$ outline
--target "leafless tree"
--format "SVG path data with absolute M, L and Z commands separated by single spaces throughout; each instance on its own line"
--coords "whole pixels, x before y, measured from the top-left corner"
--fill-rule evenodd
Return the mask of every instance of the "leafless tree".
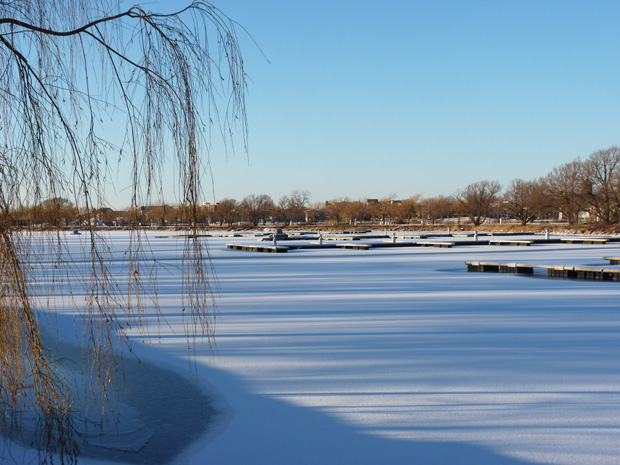
M 376 207 L 376 213 L 380 220 L 380 224 L 390 224 L 391 220 L 395 215 L 395 204 L 396 194 L 391 194 L 384 198 L 380 199 Z
M 308 205 L 310 198 L 310 192 L 306 191 L 294 190 L 288 197 L 288 203 L 287 205 L 288 215 L 291 221 L 296 222 L 301 222 L 305 221 L 306 214 L 306 209 Z
M 607 223 L 612 223 L 618 221 L 620 214 L 620 148 L 613 146 L 607 149 L 597 151 L 591 154 L 589 158 L 583 163 L 584 173 L 584 198 L 588 211 L 599 221 Z
M 565 217 L 569 224 L 573 224 L 578 223 L 580 211 L 584 208 L 583 196 L 584 186 L 584 174 L 583 163 L 578 159 L 555 168 L 542 180 L 547 203 L 554 206 Z
M 347 197 L 343 199 L 334 199 L 330 201 L 326 202 L 325 208 L 326 214 L 331 220 L 336 222 L 336 224 L 340 224 L 343 219 L 343 211 L 350 201 Z
M 368 205 L 364 202 L 358 201 L 354 201 L 346 204 L 341 212 L 342 218 L 352 224 L 356 222 L 361 222 L 366 220 L 368 216 Z
M 275 208 L 276 220 L 286 225 L 290 222 L 289 209 L 290 200 L 289 196 L 285 195 L 279 199 L 278 203 Z
M 541 185 L 538 181 L 525 181 L 521 179 L 513 179 L 509 184 L 504 195 L 504 201 L 508 211 L 508 214 L 517 219 L 524 225 L 533 221 L 537 218 L 544 207 L 543 193 L 543 189 Z
M 227 198 L 223 199 L 217 204 L 215 212 L 215 216 L 220 225 L 227 224 L 231 225 L 237 220 L 238 216 L 238 210 L 239 206 L 238 202 L 234 199 Z
M 145 210 L 145 216 L 147 221 L 151 223 L 155 223 L 162 226 L 168 223 L 169 218 L 171 213 L 175 210 L 172 206 L 165 204 L 161 204 L 163 205 L 152 206 Z M 97 216 L 102 219 L 101 217 L 102 215 Z
M 484 222 L 489 214 L 490 209 L 497 196 L 501 189 L 501 185 L 496 181 L 491 181 L 485 180 L 470 184 L 463 189 L 458 191 L 456 195 L 457 200 L 461 206 L 463 211 L 468 217 L 474 226 L 478 226 Z
M 285 224 L 292 222 L 301 222 L 305 221 L 306 215 L 306 210 L 310 197 L 310 193 L 307 191 L 294 190 L 290 194 L 281 197 L 276 208 L 277 214 L 280 220 Z
M 257 195 L 252 194 L 243 199 L 240 205 L 240 209 L 251 224 L 255 226 L 269 218 L 275 210 L 275 205 L 271 197 L 265 194 Z
M 421 194 L 417 194 L 404 199 L 397 205 L 397 209 L 396 213 L 398 217 L 404 220 L 408 223 L 414 218 L 419 216 Z
M 434 226 L 436 218 L 445 218 L 449 215 L 451 206 L 451 199 L 442 195 L 423 199 L 420 203 L 420 208 L 422 211 L 424 216 L 427 220 L 429 219 Z
M 65 198 L 59 197 L 55 197 L 46 199 L 27 209 L 29 212 L 32 220 L 32 224 L 36 225 L 40 229 L 49 229 L 66 227 L 77 218 L 77 210 L 71 201 Z
M 50 461 L 56 453 L 62 463 L 74 461 L 78 451 L 72 433 L 69 388 L 56 371 L 53 355 L 41 336 L 28 261 L 36 259 L 36 248 L 28 231 L 12 229 L 12 211 L 51 198 L 69 198 L 85 218 L 91 218 L 96 206 L 105 204 L 105 191 L 119 162 L 124 159 L 131 167 L 131 206 L 137 220 L 139 205 L 148 205 L 151 195 L 161 190 L 162 172 L 169 153 L 177 167 L 180 202 L 189 206 L 191 232 L 183 258 L 184 285 L 181 293 L 188 337 L 213 335 L 209 267 L 205 262 L 203 246 L 197 237 L 198 204 L 201 193 L 201 174 L 207 158 L 211 133 L 221 134 L 228 147 L 237 131 L 245 145 L 246 131 L 245 103 L 246 79 L 233 22 L 208 3 L 193 2 L 184 9 L 166 14 L 153 13 L 137 5 L 123 10 L 119 0 L 0 0 L 0 277 L 0 406 L 0 429 L 17 432 L 22 412 L 31 409 L 39 413 L 38 437 L 41 462 Z M 123 346 L 122 324 L 141 325 L 144 306 L 140 303 L 154 291 L 153 265 L 141 260 L 148 253 L 140 236 L 133 236 L 126 254 L 129 261 L 123 295 L 108 268 L 105 249 L 93 224 L 86 221 L 90 239 L 91 274 L 83 308 L 86 324 L 85 340 L 93 355 L 90 366 L 104 404 L 118 369 L 113 340 L 116 331 Z M 49 246 L 58 252 L 58 268 L 70 275 L 62 259 L 62 235 L 49 239 Z M 24 386 L 34 386 L 33 395 L 26 393 Z M 118 126 L 126 130 L 115 136 Z

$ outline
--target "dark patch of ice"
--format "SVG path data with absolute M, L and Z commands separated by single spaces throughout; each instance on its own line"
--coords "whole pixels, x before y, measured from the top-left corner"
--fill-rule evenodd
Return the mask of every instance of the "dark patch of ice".
M 76 410 L 75 426 L 77 431 L 81 456 L 124 463 L 140 464 L 169 463 L 208 431 L 209 427 L 221 413 L 213 407 L 211 398 L 193 381 L 175 372 L 153 364 L 126 358 L 123 362 L 124 370 L 124 384 L 122 373 L 118 374 L 119 384 L 118 401 L 113 401 L 113 410 L 103 421 L 94 414 L 85 420 L 82 412 Z M 56 354 L 63 361 L 61 369 L 67 377 L 72 380 L 78 401 L 82 404 L 86 403 L 85 387 L 81 349 L 60 342 L 56 348 Z M 36 417 L 25 414 L 21 432 L 12 435 L 12 439 L 25 445 L 31 443 L 36 423 Z

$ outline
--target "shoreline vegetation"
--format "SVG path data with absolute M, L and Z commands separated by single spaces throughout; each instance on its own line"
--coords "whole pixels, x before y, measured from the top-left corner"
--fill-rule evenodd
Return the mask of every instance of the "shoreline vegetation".
M 548 225 L 565 223 L 576 228 L 585 225 L 606 229 L 611 225 L 620 224 L 620 148 L 613 146 L 593 153 L 584 161 L 577 159 L 555 168 L 545 176 L 535 180 L 513 179 L 504 188 L 497 180 L 483 180 L 474 182 L 458 190 L 453 194 L 425 197 L 420 193 L 398 199 L 395 193 L 382 198 L 365 198 L 357 200 L 345 197 L 310 203 L 310 191 L 294 190 L 277 200 L 266 194 L 251 194 L 239 201 L 233 198 L 221 198 L 215 204 L 199 200 L 199 193 L 190 201 L 186 199 L 177 204 L 166 203 L 163 199 L 153 203 L 150 197 L 123 209 L 114 209 L 101 202 L 95 207 L 84 208 L 77 198 L 74 202 L 62 196 L 42 197 L 34 201 L 7 206 L 7 224 L 12 227 L 57 229 L 67 227 L 97 228 L 101 226 L 139 228 L 143 226 L 193 226 L 214 225 L 234 227 L 238 225 L 336 225 L 403 225 L 422 224 L 426 226 L 440 224 L 471 224 L 475 227 L 498 224 L 518 224 L 524 227 L 536 223 Z
M 483 232 L 538 233 L 543 234 L 547 231 L 556 234 L 620 234 L 620 224 L 604 224 L 600 223 L 571 225 L 567 223 L 532 223 L 525 225 L 507 222 L 501 223 L 486 223 L 478 226 L 464 223 L 458 224 L 456 222 L 428 224 L 421 223 L 411 224 L 390 224 L 368 223 L 350 225 L 346 224 L 326 224 L 306 223 L 294 225 L 287 225 L 271 223 L 255 226 L 248 224 L 240 224 L 231 226 L 209 225 L 199 226 L 197 230 L 207 232 L 257 232 L 281 229 L 285 232 L 342 232 L 379 231 L 383 230 L 391 232 L 396 231 L 428 231 L 452 233 L 465 232 Z M 193 231 L 192 227 L 175 225 L 163 226 L 150 226 L 129 227 L 121 226 L 103 226 L 94 229 L 98 231 L 128 231 L 137 229 L 145 231 L 167 231 L 174 232 Z M 80 228 L 68 227 L 64 228 L 27 228 L 28 231 L 52 231 L 80 232 Z

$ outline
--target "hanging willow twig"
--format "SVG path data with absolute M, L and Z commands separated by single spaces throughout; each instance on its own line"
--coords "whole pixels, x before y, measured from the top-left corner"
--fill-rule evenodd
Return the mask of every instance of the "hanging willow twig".
M 203 244 L 198 240 L 196 206 L 201 200 L 201 172 L 207 160 L 212 130 L 220 134 L 226 147 L 232 143 L 232 134 L 239 133 L 246 148 L 247 132 L 245 105 L 246 77 L 233 22 L 209 3 L 195 2 L 175 13 L 157 14 L 136 6 L 122 12 L 119 2 L 108 0 L 0 0 L 0 277 L 0 428 L 9 434 L 19 430 L 22 411 L 35 410 L 39 416 L 37 442 L 42 463 L 59 456 L 61 463 L 76 461 L 78 450 L 71 423 L 72 399 L 40 332 L 31 263 L 37 257 L 41 233 L 20 226 L 17 210 L 46 203 L 60 210 L 65 205 L 58 199 L 71 199 L 90 233 L 90 263 L 85 302 L 74 302 L 85 316 L 84 344 L 89 347 L 95 395 L 105 409 L 116 382 L 117 362 L 114 349 L 127 343 L 119 329 L 142 324 L 147 303 L 157 309 L 154 259 L 147 263 L 148 249 L 136 223 L 126 256 L 128 261 L 126 284 L 122 287 L 111 275 L 105 241 L 96 230 L 95 209 L 106 204 L 105 191 L 119 162 L 131 165 L 131 208 L 147 205 L 152 196 L 162 189 L 162 169 L 169 158 L 177 160 L 180 200 L 192 213 L 183 259 L 183 312 L 189 342 L 194 336 L 213 337 L 212 273 Z M 48 218 L 46 248 L 66 277 L 72 275 L 70 262 L 65 261 L 60 221 Z

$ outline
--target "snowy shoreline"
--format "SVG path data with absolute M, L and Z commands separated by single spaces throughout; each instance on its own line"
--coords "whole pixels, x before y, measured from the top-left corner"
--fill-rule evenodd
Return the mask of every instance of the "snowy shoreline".
M 99 410 L 102 402 L 91 403 L 89 392 L 89 382 L 81 349 L 65 340 L 50 337 L 49 331 L 45 338 L 51 346 L 61 372 L 70 385 L 76 401 L 74 424 L 81 457 L 86 461 L 138 464 L 173 463 L 193 450 L 216 432 L 224 428 L 231 411 L 221 394 L 195 378 L 190 380 L 191 372 L 181 372 L 160 359 L 149 361 L 147 356 L 138 359 L 134 357 L 123 357 L 122 367 L 117 374 L 117 386 L 111 394 L 110 408 L 102 420 Z M 18 442 L 25 444 L 32 440 L 35 418 L 27 416 Z M 88 417 L 84 417 L 85 405 L 91 405 Z M 68 323 L 59 323 L 65 327 Z

